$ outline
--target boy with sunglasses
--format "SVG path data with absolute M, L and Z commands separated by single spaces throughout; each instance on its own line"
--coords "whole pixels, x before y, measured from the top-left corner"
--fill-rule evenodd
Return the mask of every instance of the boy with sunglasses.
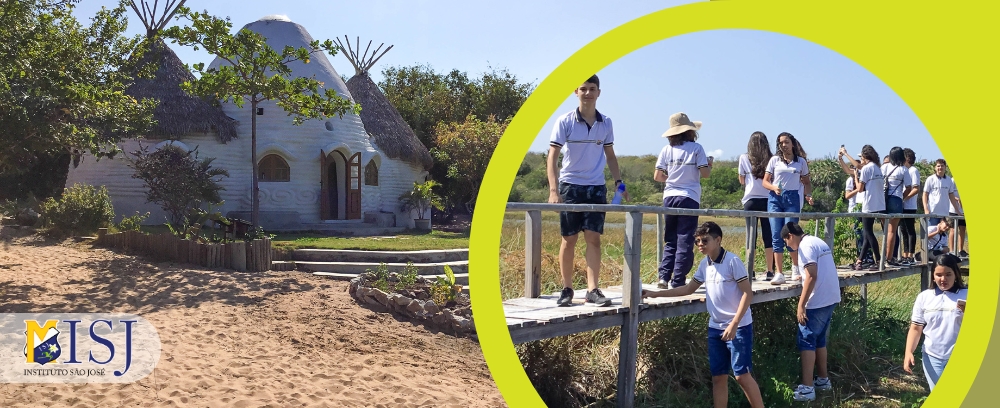
M 691 281 L 683 286 L 670 289 L 649 290 L 643 289 L 642 297 L 669 297 L 690 295 L 704 284 L 706 288 L 706 305 L 709 314 L 708 343 L 709 360 L 713 383 L 713 399 L 715 408 L 726 407 L 728 400 L 728 377 L 731 370 L 738 381 L 753 408 L 764 406 L 758 385 L 752 375 L 752 351 L 753 333 L 750 306 L 753 294 L 748 273 L 737 255 L 722 248 L 722 228 L 714 222 L 705 222 L 695 232 L 695 244 L 700 252 L 705 255 Z

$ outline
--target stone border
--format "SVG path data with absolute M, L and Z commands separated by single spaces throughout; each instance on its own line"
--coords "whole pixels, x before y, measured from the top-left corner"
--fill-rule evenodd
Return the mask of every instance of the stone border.
M 359 303 L 364 304 L 378 305 L 408 317 L 428 324 L 433 327 L 461 336 L 466 334 L 474 336 L 476 332 L 470 307 L 462 308 L 455 312 L 437 305 L 431 300 L 413 299 L 398 293 L 386 293 L 379 289 L 365 285 L 365 275 L 363 274 L 350 280 L 349 294 Z M 428 280 L 422 277 L 418 277 L 417 284 L 432 284 Z M 394 280 L 398 275 L 394 273 L 390 275 L 390 283 Z M 467 294 L 462 293 L 457 296 L 467 297 Z

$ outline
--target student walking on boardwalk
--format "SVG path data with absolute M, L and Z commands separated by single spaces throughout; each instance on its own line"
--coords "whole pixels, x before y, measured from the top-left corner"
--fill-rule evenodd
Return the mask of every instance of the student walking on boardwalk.
M 800 187 L 805 194 L 805 199 L 810 205 L 814 204 L 811 194 L 812 188 L 809 178 L 809 170 L 807 160 L 803 157 L 801 147 L 795 137 L 789 133 L 783 132 L 777 138 L 777 152 L 768 163 L 762 183 L 765 189 L 769 190 L 767 212 L 780 212 L 797 213 L 801 212 Z M 784 259 L 784 243 L 779 234 L 782 227 L 786 222 L 797 222 L 798 218 L 790 217 L 771 217 L 770 221 L 772 234 L 772 243 L 774 255 L 775 275 L 771 282 L 775 285 L 785 284 L 785 277 L 782 271 Z M 798 262 L 793 249 L 789 249 L 792 257 L 792 280 L 799 279 L 800 272 Z
M 860 168 L 856 191 L 864 194 L 862 202 L 862 213 L 872 214 L 876 213 L 880 214 L 885 213 L 884 179 L 878 164 L 878 154 L 871 145 L 865 145 L 862 149 L 860 162 L 854 160 L 847 152 L 846 148 L 842 146 L 840 152 L 850 161 L 852 165 Z M 874 234 L 875 218 L 863 218 L 863 242 L 860 254 L 865 254 L 869 251 L 873 251 L 875 264 L 865 264 L 859 259 L 852 269 L 857 270 L 878 270 L 882 254 L 879 249 L 879 245 Z
M 596 103 L 601 91 L 598 77 L 594 75 L 573 91 L 579 100 L 578 108 L 559 117 L 553 128 L 547 160 L 547 172 L 550 193 L 548 203 L 583 204 L 607 204 L 607 190 L 604 174 L 606 164 L 618 184 L 622 183 L 616 156 L 613 149 L 614 135 L 611 119 L 597 111 Z M 560 270 L 564 287 L 557 302 L 559 306 L 570 306 L 573 298 L 574 254 L 579 233 L 583 232 L 586 244 L 587 282 L 586 302 L 600 306 L 609 306 L 611 302 L 598 287 L 601 263 L 601 236 L 603 232 L 605 212 L 560 212 L 560 227 L 562 239 L 560 249 Z M 564 153 L 561 168 L 556 166 L 560 152 Z
M 757 383 L 752 375 L 752 354 L 753 330 L 750 306 L 753 295 L 749 276 L 741 260 L 737 255 L 722 248 L 722 228 L 714 222 L 705 222 L 695 232 L 695 242 L 700 252 L 705 255 L 690 283 L 678 288 L 655 290 L 643 290 L 643 297 L 666 297 L 690 295 L 704 284 L 706 288 L 706 306 L 709 314 L 708 343 L 709 364 L 712 377 L 714 407 L 726 408 L 728 400 L 728 379 L 731 371 L 753 408 L 764 407 L 762 397 Z
M 692 122 L 685 113 L 675 113 L 669 117 L 670 128 L 661 135 L 670 141 L 660 152 L 654 173 L 654 181 L 664 182 L 663 206 L 669 208 L 699 209 L 702 191 L 699 179 L 709 177 L 713 162 L 712 158 L 707 156 L 702 146 L 696 142 L 702 122 Z M 664 240 L 664 249 L 658 271 L 659 278 L 658 287 L 663 288 L 685 286 L 686 278 L 693 265 L 694 232 L 697 227 L 698 216 L 674 215 L 665 215 Z
M 780 234 L 788 247 L 797 252 L 803 275 L 802 289 L 797 308 L 798 334 L 797 338 L 802 370 L 802 383 L 796 388 L 793 397 L 796 401 L 815 401 L 815 391 L 831 389 L 827 364 L 827 345 L 828 331 L 835 306 L 841 301 L 839 280 L 831 248 L 821 238 L 806 235 L 796 222 L 788 222 L 781 230 Z M 814 380 L 814 372 L 818 375 Z
M 953 351 L 964 316 L 967 291 L 962 281 L 959 258 L 951 254 L 943 254 L 936 258 L 931 287 L 918 295 L 913 307 L 910 328 L 907 337 L 903 367 L 905 371 L 912 374 L 912 368 L 915 364 L 914 351 L 923 335 L 922 365 L 930 390 L 934 388 L 947 364 Z
M 770 148 L 766 135 L 762 132 L 757 131 L 752 134 L 748 143 L 747 152 L 739 157 L 738 168 L 739 179 L 745 190 L 742 200 L 744 211 L 753 211 L 766 212 L 769 192 L 762 184 L 768 162 L 773 155 Z M 773 243 L 770 222 L 767 217 L 759 217 L 760 234 L 763 238 L 766 270 L 765 280 L 771 280 L 774 276 L 774 270 Z M 751 235 L 751 218 L 746 217 L 746 247 L 749 253 L 750 244 L 758 239 L 756 235 Z M 756 280 L 752 274 L 750 280 Z

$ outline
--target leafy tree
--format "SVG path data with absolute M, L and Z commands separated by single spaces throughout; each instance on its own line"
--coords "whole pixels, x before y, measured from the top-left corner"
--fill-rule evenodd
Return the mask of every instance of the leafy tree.
M 68 166 L 66 155 L 73 153 L 77 160 L 85 151 L 98 158 L 115 155 L 121 151 L 116 144 L 119 140 L 140 134 L 152 125 L 152 111 L 156 101 L 138 101 L 123 92 L 139 73 L 133 67 L 142 52 L 141 37 L 123 37 L 127 25 L 124 3 L 112 10 L 101 8 L 88 27 L 83 25 L 72 14 L 76 0 L 15 0 L 0 2 L 0 128 L 5 129 L 0 134 L 0 173 L 11 178 L 27 177 L 28 171 L 46 170 L 55 162 L 67 164 L 59 173 L 46 182 L 53 184 L 32 192 L 45 195 L 59 193 L 54 186 L 64 180 Z M 26 189 L 14 190 L 7 195 L 27 194 Z
M 445 189 L 448 202 L 465 204 L 470 213 L 472 212 L 487 166 L 501 136 L 508 125 L 508 121 L 498 122 L 492 115 L 484 121 L 470 114 L 462 123 L 441 122 L 435 130 L 435 139 L 437 146 L 431 150 L 439 166 L 446 168 L 450 188 Z
M 308 64 L 314 54 L 324 52 L 332 56 L 337 54 L 338 49 L 331 40 L 311 42 L 308 47 L 295 48 L 287 46 L 279 52 L 271 48 L 261 34 L 242 28 L 235 34 L 231 34 L 232 24 L 228 19 L 224 20 L 205 13 L 192 12 L 188 7 L 178 7 L 176 17 L 190 21 L 190 26 L 174 26 L 164 31 L 164 36 L 181 45 L 193 46 L 195 50 L 202 48 L 226 62 L 217 68 L 206 68 L 202 62 L 192 67 L 198 79 L 182 84 L 182 88 L 192 94 L 234 103 L 238 108 L 249 101 L 251 121 L 251 158 L 253 167 L 252 182 L 252 211 L 251 222 L 255 227 L 259 225 L 259 200 L 257 148 L 257 106 L 264 101 L 274 101 L 292 117 L 294 124 L 299 125 L 308 119 L 316 119 L 342 115 L 349 112 L 360 113 L 360 105 L 340 97 L 333 88 L 326 88 L 321 92 L 322 83 L 314 78 L 291 77 L 292 72 L 289 64 L 298 60 Z
M 147 146 L 140 146 L 139 150 L 133 153 L 134 157 L 128 163 L 135 171 L 132 177 L 143 181 L 147 187 L 146 194 L 147 202 L 159 204 L 169 215 L 171 224 L 175 227 L 180 227 L 192 208 L 196 208 L 202 203 L 221 203 L 220 191 L 224 189 L 219 183 L 222 177 L 228 177 L 229 173 L 224 169 L 211 167 L 214 158 L 198 159 L 197 147 L 189 152 L 175 145 L 167 145 L 150 153 Z

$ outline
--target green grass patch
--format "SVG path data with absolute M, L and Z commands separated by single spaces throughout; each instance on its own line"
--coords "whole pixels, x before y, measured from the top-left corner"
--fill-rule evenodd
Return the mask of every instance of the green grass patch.
M 312 233 L 277 234 L 271 244 L 276 247 L 289 250 L 300 249 L 320 249 L 365 250 L 402 251 L 429 250 L 460 249 L 469 247 L 469 233 L 434 231 L 429 233 L 412 231 L 408 231 L 388 236 L 364 237 L 333 237 Z

